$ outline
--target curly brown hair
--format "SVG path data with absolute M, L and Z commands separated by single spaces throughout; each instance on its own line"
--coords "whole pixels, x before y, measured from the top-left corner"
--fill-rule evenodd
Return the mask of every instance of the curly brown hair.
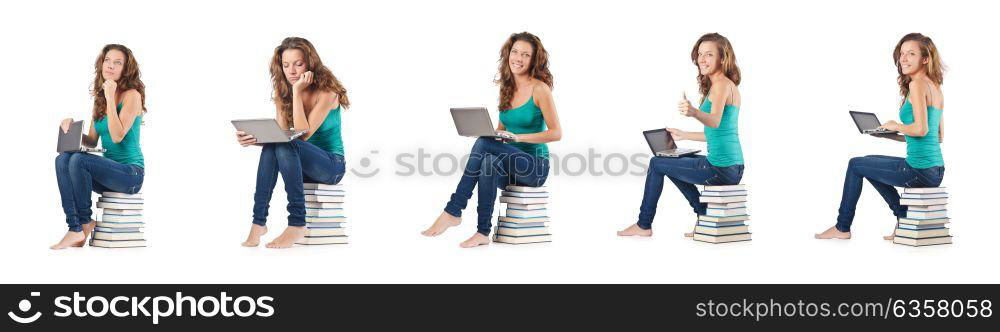
M 315 48 L 308 40 L 298 37 L 288 37 L 283 40 L 280 45 L 276 47 L 270 64 L 270 72 L 275 97 L 279 98 L 283 115 L 287 124 L 293 123 L 292 116 L 292 85 L 284 76 L 281 58 L 283 52 L 290 49 L 298 49 L 303 53 L 308 71 L 313 71 L 313 82 L 307 88 L 310 92 L 317 91 L 331 91 L 337 94 L 341 108 L 348 109 L 350 105 L 346 90 L 337 78 L 333 75 L 332 71 L 323 64 Z
M 920 46 L 921 56 L 928 58 L 928 62 L 924 68 L 929 79 L 930 79 L 938 85 L 942 85 L 944 68 L 940 55 L 936 47 L 931 38 L 919 33 L 911 33 L 904 36 L 897 44 L 894 50 L 893 55 L 894 64 L 896 65 L 898 74 L 898 82 L 900 89 L 900 93 L 903 98 L 907 98 L 909 91 L 909 84 L 912 80 L 908 75 L 904 75 L 900 65 L 901 49 L 903 44 L 908 41 L 916 41 Z
M 707 33 L 699 38 L 692 50 L 691 55 L 691 59 L 694 65 L 698 68 L 698 52 L 700 45 L 704 42 L 712 42 L 716 44 L 719 49 L 722 67 L 725 76 L 738 86 L 741 80 L 741 73 L 736 61 L 735 53 L 729 40 L 725 37 L 717 33 Z M 699 68 L 697 79 L 699 86 L 699 91 L 702 96 L 702 101 L 707 97 L 711 86 L 711 82 L 709 78 L 701 73 Z
M 91 94 L 94 99 L 94 104 L 92 114 L 92 120 L 95 121 L 102 119 L 106 114 L 107 105 L 108 101 L 104 98 L 103 84 L 105 81 L 102 74 L 102 70 L 107 53 L 113 50 L 117 50 L 121 52 L 125 55 L 125 61 L 121 76 L 116 82 L 119 91 L 126 91 L 134 89 L 140 94 L 142 102 L 142 110 L 146 113 L 145 100 L 145 88 L 144 84 L 141 80 L 141 74 L 136 60 L 130 49 L 123 45 L 117 44 L 109 44 L 104 46 L 95 61 L 95 76 L 91 90 Z
M 515 42 L 520 41 L 524 41 L 530 44 L 533 49 L 530 66 L 528 73 L 530 77 L 540 80 L 551 88 L 553 87 L 553 77 L 549 69 L 548 53 L 537 36 L 527 32 L 513 33 L 504 44 L 500 52 L 500 58 L 498 61 L 498 74 L 494 81 L 500 88 L 500 92 L 498 110 L 503 111 L 510 109 L 516 87 L 514 76 L 509 67 L 509 55 Z

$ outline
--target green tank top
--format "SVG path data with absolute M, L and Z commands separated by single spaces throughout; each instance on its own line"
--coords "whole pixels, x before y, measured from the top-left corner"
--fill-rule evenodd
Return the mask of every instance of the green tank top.
M 541 109 L 535 104 L 532 96 L 525 104 L 519 107 L 500 112 L 499 117 L 506 130 L 515 134 L 527 134 L 543 132 L 547 130 Z M 534 143 L 512 142 L 511 145 L 529 154 L 545 159 L 549 159 L 549 152 L 546 144 L 542 143 Z
M 921 137 L 904 136 L 906 141 L 907 151 L 906 161 L 911 166 L 915 168 L 926 168 L 944 165 L 939 139 L 940 125 L 943 110 L 927 105 L 927 112 L 928 130 L 925 136 Z M 904 125 L 911 125 L 914 121 L 913 108 L 908 98 L 907 98 L 900 110 L 900 118 Z
M 705 125 L 704 132 L 707 143 L 708 154 L 707 159 L 713 166 L 720 167 L 724 167 L 744 164 L 741 146 L 738 134 L 738 119 L 739 109 L 736 105 L 727 104 L 724 108 L 722 117 L 718 127 L 716 129 Z M 712 103 L 706 98 L 701 105 L 700 110 L 705 113 L 711 113 Z
M 130 129 L 120 143 L 114 143 L 108 128 L 108 117 L 105 116 L 94 123 L 95 129 L 99 135 L 102 147 L 106 150 L 103 156 L 121 164 L 136 165 L 144 168 L 144 159 L 140 144 L 140 135 L 142 116 L 141 114 L 136 116 Z M 122 108 L 123 104 L 119 103 L 116 108 L 119 113 Z
M 329 111 L 328 115 L 318 129 L 311 135 L 307 141 L 328 152 L 344 156 L 344 150 L 341 132 L 341 108 L 338 104 L 338 107 Z

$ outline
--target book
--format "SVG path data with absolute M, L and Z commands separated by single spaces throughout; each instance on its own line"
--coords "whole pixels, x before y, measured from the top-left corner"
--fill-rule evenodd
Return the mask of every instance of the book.
M 513 236 L 497 234 L 494 240 L 496 242 L 511 244 L 525 244 L 534 243 L 551 242 L 552 240 L 551 235 L 539 235 L 517 236 Z
M 98 202 L 118 203 L 133 204 L 142 204 L 144 199 L 140 198 L 137 199 L 125 198 L 103 197 L 99 197 Z
M 114 228 L 129 228 L 144 227 L 144 222 L 115 222 L 97 221 L 95 227 Z
M 317 183 L 304 183 L 302 188 L 309 190 L 331 190 L 344 191 L 344 188 L 343 184 L 337 184 L 333 185 Z
M 899 223 L 904 224 L 918 225 L 941 224 L 949 223 L 950 218 L 923 219 L 898 218 Z
M 699 219 L 698 224 L 698 225 L 710 227 L 719 227 L 736 226 L 745 225 L 744 221 L 740 220 L 741 221 L 716 222 L 704 221 L 700 220 Z
M 306 225 L 307 229 L 330 228 L 342 228 L 346 227 L 346 222 L 307 222 Z
M 117 209 L 132 210 L 139 210 L 143 209 L 143 204 L 140 203 L 138 204 L 116 203 L 104 202 L 99 201 L 96 205 L 97 208 Z
M 548 205 L 544 204 L 522 204 L 511 203 L 507 204 L 507 209 L 526 210 L 546 210 Z
M 947 204 L 947 198 L 935 198 L 931 199 L 900 199 L 900 205 L 920 205 L 922 206 L 927 205 L 940 205 Z
M 505 191 L 516 192 L 534 193 L 541 192 L 546 192 L 548 187 L 543 186 L 539 187 L 535 187 L 519 186 L 510 185 L 505 187 Z
M 723 209 L 740 208 L 744 208 L 746 207 L 746 203 L 747 202 L 743 201 L 742 202 L 722 203 L 708 203 L 707 206 L 708 209 Z
M 305 195 L 310 195 L 331 196 L 344 196 L 346 192 L 342 191 L 332 190 L 317 190 L 307 189 L 303 191 Z
M 751 233 L 747 233 L 726 235 L 717 235 L 719 236 L 698 233 L 694 233 L 694 240 L 697 241 L 712 243 L 722 243 L 743 241 L 747 241 L 751 240 Z
M 543 204 L 547 203 L 548 198 L 528 198 L 514 197 L 502 195 L 499 200 L 502 203 L 525 204 L 525 205 L 536 204 Z
M 315 209 L 343 209 L 343 203 L 320 202 L 312 202 L 307 200 L 305 203 L 305 207 L 308 209 L 312 208 Z
M 946 210 L 947 206 L 948 205 L 909 205 L 908 207 L 908 211 L 933 211 Z
M 503 192 L 503 195 L 511 197 L 534 198 L 548 198 L 548 192 L 508 192 Z
M 548 227 L 550 223 L 546 222 L 524 222 L 516 223 L 499 221 L 498 224 L 499 227 L 516 228 L 521 228 L 542 227 Z
M 129 216 L 142 216 L 142 210 L 122 209 L 115 209 L 105 208 L 103 210 L 103 214 L 106 215 L 110 214 L 114 215 Z
M 344 209 L 342 208 L 320 209 L 318 208 L 306 208 L 305 217 L 323 217 L 340 216 L 344 216 Z
M 544 222 L 548 222 L 550 217 L 530 217 L 528 218 L 522 217 L 500 216 L 498 219 L 503 222 L 518 223 Z
M 315 245 L 338 244 L 348 244 L 348 236 L 307 236 L 295 243 L 302 245 Z
M 948 198 L 948 193 L 932 193 L 922 194 L 908 193 L 904 193 L 899 196 L 905 199 L 923 199 L 944 198 Z
M 142 215 L 122 215 L 106 214 L 106 213 L 101 216 L 102 221 L 109 222 L 142 222 Z
M 112 248 L 123 248 L 142 247 L 146 246 L 146 240 L 106 240 L 92 239 L 90 245 L 95 247 Z
M 727 203 L 742 202 L 746 202 L 746 196 L 724 196 L 720 197 L 708 196 L 700 196 L 700 202 L 705 203 Z
M 949 236 L 949 229 L 944 227 L 940 228 L 917 230 L 913 230 L 909 229 L 897 228 L 895 232 L 895 236 L 900 236 L 908 238 L 917 239 L 929 238 L 938 237 Z
M 904 188 L 904 193 L 922 194 L 937 193 L 942 193 L 946 192 L 946 187 L 930 187 L 926 188 Z
M 320 217 L 314 217 L 306 216 L 304 220 L 308 223 L 320 223 L 341 222 L 345 222 L 347 221 L 346 217 L 342 216 Z
M 695 229 L 696 234 L 700 234 L 720 236 L 723 235 L 744 234 L 749 232 L 749 226 L 745 225 L 740 225 L 717 227 L 710 227 L 706 226 L 698 225 Z
M 344 203 L 344 196 L 336 196 L 314 195 L 305 195 L 305 199 L 307 203 L 309 202 L 332 203 Z
M 102 191 L 101 196 L 106 197 L 120 198 L 131 199 L 141 199 L 142 197 L 141 193 L 133 194 L 129 194 L 114 192 L 103 192 Z
M 749 220 L 749 215 L 742 215 L 723 217 L 719 217 L 703 215 L 699 215 L 698 220 L 702 221 L 715 222 L 723 222 L 738 221 L 742 221 Z
M 714 196 L 718 197 L 737 196 L 745 196 L 749 193 L 743 189 L 738 191 L 702 191 L 701 194 L 703 196 Z
M 511 228 L 501 226 L 497 228 L 497 234 L 505 236 L 535 236 L 550 235 L 548 227 L 525 227 Z
M 141 232 L 143 229 L 143 227 L 133 227 L 111 228 L 99 226 L 95 226 L 95 232 L 116 233 L 120 233 Z
M 944 228 L 944 224 L 937 224 L 921 225 L 901 224 L 903 223 L 899 224 L 897 228 L 911 230 L 937 229 Z
M 896 236 L 892 239 L 894 243 L 912 246 L 926 246 L 933 245 L 948 244 L 952 243 L 952 236 L 947 236 L 932 238 L 916 239 L 912 238 L 908 238 L 900 236 Z
M 947 218 L 947 210 L 929 211 L 915 211 L 911 210 L 906 212 L 906 217 L 910 219 L 930 219 Z
M 736 185 L 705 185 L 703 189 L 705 191 L 742 191 L 746 190 L 746 184 L 738 184 Z
M 346 228 L 307 228 L 305 235 L 307 237 L 312 237 L 335 236 L 346 236 Z
M 522 210 L 518 209 L 508 208 L 506 211 L 506 215 L 512 217 L 521 217 L 525 218 L 536 217 L 547 217 L 547 209 L 526 210 Z
M 143 240 L 143 232 L 105 232 L 95 231 L 92 235 L 95 240 L 121 241 L 132 240 Z
M 732 208 L 728 209 L 706 209 L 706 216 L 720 217 L 724 217 L 744 215 L 747 213 L 746 208 Z

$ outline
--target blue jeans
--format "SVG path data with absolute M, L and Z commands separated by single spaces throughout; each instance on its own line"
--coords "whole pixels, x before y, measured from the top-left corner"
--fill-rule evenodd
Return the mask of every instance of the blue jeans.
M 66 222 L 70 231 L 81 232 L 82 226 L 91 222 L 92 210 L 91 192 L 100 192 L 110 191 L 131 194 L 137 193 L 142 187 L 144 176 L 144 168 L 134 165 L 122 164 L 101 156 L 80 152 L 65 152 L 59 154 L 55 160 L 56 173 L 62 208 L 66 216 Z
M 678 158 L 660 157 L 654 157 L 650 160 L 641 207 L 637 224 L 641 229 L 650 229 L 656 212 L 658 201 L 662 192 L 665 176 L 670 179 L 686 198 L 696 214 L 705 214 L 707 205 L 699 201 L 700 193 L 695 185 L 731 185 L 739 183 L 743 175 L 744 165 L 735 165 L 724 167 L 717 167 L 710 164 L 704 155 L 692 155 Z
M 906 216 L 907 207 L 899 205 L 900 197 L 895 187 L 915 188 L 936 187 L 942 182 L 945 168 L 940 166 L 919 169 L 911 167 L 904 158 L 878 155 L 852 158 L 848 164 L 836 228 L 842 232 L 849 232 L 855 215 L 856 206 L 862 190 L 862 178 L 867 179 L 880 194 L 898 219 Z
M 467 205 L 468 200 L 472 198 L 472 191 L 478 185 L 478 205 L 477 209 L 478 217 L 477 232 L 489 236 L 492 226 L 491 220 L 498 189 L 502 189 L 507 185 L 514 185 L 536 187 L 542 186 L 546 181 L 549 171 L 549 160 L 526 153 L 516 147 L 488 138 L 479 138 L 475 143 L 470 154 L 469 160 L 464 170 L 455 192 L 443 210 L 454 217 L 461 217 L 462 211 Z
M 259 163 L 254 197 L 253 218 L 253 224 L 265 226 L 269 208 L 269 204 L 279 172 L 282 176 L 287 197 L 288 226 L 305 226 L 305 205 L 303 189 L 303 182 L 330 184 L 336 184 L 340 182 L 345 174 L 346 168 L 344 157 L 321 149 L 311 143 L 296 139 L 286 143 L 269 143 L 263 144 Z

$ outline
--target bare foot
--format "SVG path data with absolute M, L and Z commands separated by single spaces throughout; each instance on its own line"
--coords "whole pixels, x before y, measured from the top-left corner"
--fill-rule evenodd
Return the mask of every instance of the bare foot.
M 86 239 L 83 232 L 79 232 L 67 231 L 61 241 L 54 245 L 50 246 L 50 249 L 57 250 L 65 249 L 71 247 L 82 247 Z
M 821 233 L 815 235 L 815 239 L 851 239 L 851 232 L 842 232 L 835 228 L 837 227 L 832 227 L 827 230 Z
M 255 224 L 252 224 L 250 233 L 246 241 L 242 243 L 242 246 L 249 247 L 255 247 L 259 245 L 261 236 L 267 233 L 267 227 Z
M 265 245 L 268 248 L 289 248 L 305 236 L 305 226 L 288 226 L 283 232 L 283 233 L 276 238 L 271 242 Z
M 431 227 L 420 233 L 425 236 L 432 237 L 437 236 L 444 233 L 447 229 L 451 227 L 458 226 L 461 222 L 461 217 L 456 217 L 451 215 L 446 212 L 442 212 L 441 214 L 434 223 Z
M 644 229 L 640 228 L 637 224 L 633 224 L 625 229 L 617 232 L 617 236 L 632 236 L 649 237 L 653 234 L 651 229 Z
M 486 236 L 481 233 L 476 232 L 473 236 L 459 244 L 461 248 L 469 248 L 476 247 L 482 245 L 486 245 L 490 243 L 490 239 Z
M 894 239 L 894 234 L 892 235 L 888 235 L 883 237 L 884 240 L 889 241 L 893 241 Z
M 684 237 L 689 238 L 693 238 L 695 234 L 694 232 L 686 232 L 685 234 L 684 232 Z
M 96 221 L 92 220 L 89 223 L 82 225 L 82 230 L 84 238 L 84 243 L 88 239 L 93 232 L 96 226 Z

